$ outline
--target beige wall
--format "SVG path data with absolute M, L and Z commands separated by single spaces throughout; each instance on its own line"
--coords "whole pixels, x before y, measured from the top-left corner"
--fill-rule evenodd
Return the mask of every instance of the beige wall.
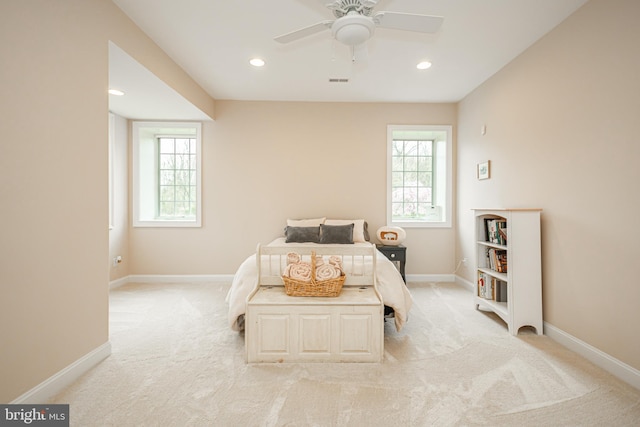
M 372 232 L 386 223 L 386 124 L 456 124 L 456 108 L 455 104 L 372 104 L 216 101 L 216 122 L 204 123 L 203 131 L 203 228 L 197 229 L 132 228 L 130 235 L 130 249 L 133 259 L 130 274 L 233 274 L 241 262 L 254 251 L 257 243 L 267 243 L 282 234 L 287 218 L 326 216 L 334 218 L 366 218 Z M 406 243 L 408 247 L 407 274 L 452 273 L 454 268 L 454 228 L 442 229 L 408 229 Z
M 472 207 L 542 207 L 543 289 L 544 321 L 640 370 L 640 345 L 637 328 L 640 323 L 640 287 L 637 283 L 637 263 L 640 258 L 640 229 L 636 224 L 640 201 L 637 185 L 640 180 L 638 131 L 640 82 L 640 28 L 637 24 L 640 3 L 635 0 L 592 0 L 562 24 L 461 102 L 459 107 L 458 164 L 458 217 L 457 258 L 473 258 Z M 492 179 L 484 181 L 475 180 L 475 164 L 490 159 Z M 460 271 L 467 280 L 474 281 L 472 271 Z M 487 135 L 479 135 L 482 124 L 487 125 Z
M 110 38 L 125 50 L 142 55 L 141 62 L 208 114 L 213 114 L 213 101 L 109 0 L 26 0 L 0 2 L 0 83 L 2 90 L 0 109 L 2 141 L 0 145 L 0 221 L 3 225 L 0 249 L 0 284 L 3 295 L 0 299 L 0 402 L 10 402 L 108 340 L 108 283 L 109 279 L 107 145 L 108 113 L 108 42 Z
M 109 234 L 109 261 L 110 271 L 109 280 L 113 281 L 125 278 L 129 275 L 130 258 L 129 253 L 129 231 L 130 227 L 129 214 L 129 195 L 128 191 L 129 183 L 128 175 L 129 141 L 128 122 L 124 117 L 113 114 L 114 121 L 113 132 L 112 152 L 111 156 L 112 162 L 111 168 L 113 189 L 112 194 L 112 219 Z M 122 262 L 116 265 L 113 264 L 113 259 L 118 256 L 122 257 Z

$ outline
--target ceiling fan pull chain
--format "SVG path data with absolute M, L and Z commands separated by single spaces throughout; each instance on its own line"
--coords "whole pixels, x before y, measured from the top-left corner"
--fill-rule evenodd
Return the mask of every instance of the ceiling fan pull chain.
M 336 40 L 334 39 L 332 39 L 331 46 L 331 61 L 334 62 L 335 62 L 336 58 Z

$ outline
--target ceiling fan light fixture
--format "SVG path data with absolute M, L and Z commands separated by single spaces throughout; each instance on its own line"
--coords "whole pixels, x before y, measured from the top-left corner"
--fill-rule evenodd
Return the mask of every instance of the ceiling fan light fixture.
M 424 70 L 430 68 L 432 65 L 432 63 L 428 61 L 420 61 L 422 62 L 418 63 L 416 67 L 421 70 Z
M 345 45 L 352 46 L 360 45 L 368 40 L 373 36 L 375 28 L 375 23 L 371 18 L 357 14 L 350 14 L 335 21 L 331 27 L 334 38 Z

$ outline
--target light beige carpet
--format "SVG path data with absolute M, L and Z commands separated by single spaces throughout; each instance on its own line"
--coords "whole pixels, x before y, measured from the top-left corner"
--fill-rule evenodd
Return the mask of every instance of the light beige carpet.
M 51 403 L 70 403 L 71 426 L 482 426 L 640 426 L 640 392 L 544 336 L 528 333 L 510 337 L 504 324 L 492 314 L 474 310 L 470 292 L 454 284 L 410 284 L 415 303 L 403 332 L 396 332 L 390 321 L 385 324 L 385 349 L 384 364 L 295 364 L 247 365 L 244 361 L 244 337 L 228 328 L 225 297 L 228 286 L 219 284 L 129 284 L 111 292 L 110 335 L 113 354 L 53 399 Z

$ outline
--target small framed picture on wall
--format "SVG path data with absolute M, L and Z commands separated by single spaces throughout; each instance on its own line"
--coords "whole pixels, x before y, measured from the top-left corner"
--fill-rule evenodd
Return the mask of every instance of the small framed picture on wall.
M 477 178 L 478 180 L 489 179 L 490 177 L 490 161 L 488 160 L 484 162 L 482 162 L 477 164 Z

